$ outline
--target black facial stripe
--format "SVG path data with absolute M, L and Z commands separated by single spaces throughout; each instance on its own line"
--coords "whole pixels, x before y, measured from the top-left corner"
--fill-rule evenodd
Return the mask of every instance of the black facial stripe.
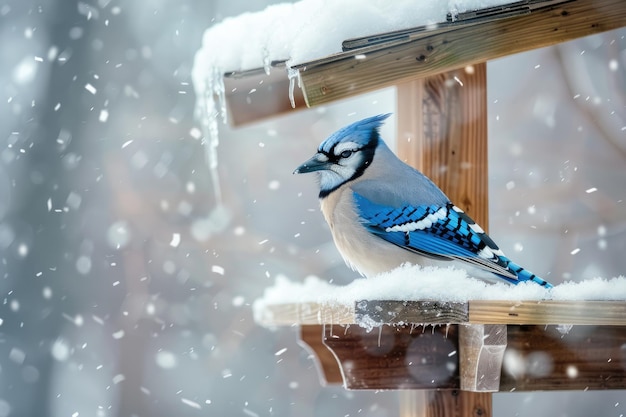
M 359 157 L 361 160 L 353 175 L 342 183 L 338 184 L 332 188 L 320 190 L 319 196 L 320 200 L 324 198 L 340 187 L 344 184 L 360 177 L 368 166 L 372 163 L 377 146 L 379 142 L 379 136 L 377 130 L 373 130 L 367 144 L 360 148 L 352 150 L 355 154 L 354 157 Z M 322 149 L 318 149 L 318 152 L 324 155 L 328 158 L 330 163 L 345 166 L 345 165 L 340 164 L 341 157 L 334 154 L 335 147 L 340 143 L 335 143 L 327 152 Z

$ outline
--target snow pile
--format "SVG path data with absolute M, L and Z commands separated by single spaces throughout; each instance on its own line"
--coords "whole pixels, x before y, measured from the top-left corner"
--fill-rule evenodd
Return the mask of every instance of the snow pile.
M 341 52 L 341 44 L 346 39 L 432 24 L 446 21 L 447 12 L 457 13 L 510 3 L 510 0 L 464 0 L 432 1 L 397 0 L 392 2 L 385 0 L 345 0 L 337 1 L 304 0 L 294 3 L 285 3 L 273 5 L 260 12 L 248 13 L 223 20 L 205 31 L 201 48 L 197 51 L 191 75 L 198 100 L 196 110 L 206 132 L 217 127 L 213 123 L 217 112 L 225 120 L 224 88 L 222 76 L 226 71 L 239 71 L 262 68 L 269 74 L 272 61 L 287 61 L 288 66 Z M 213 101 L 213 95 L 219 97 L 217 106 Z M 297 73 L 290 73 L 290 79 L 297 77 Z
M 203 39 L 203 46 L 197 53 L 194 72 L 208 72 L 207 68 L 218 67 L 224 70 L 242 70 L 268 67 L 272 60 L 289 60 L 290 64 L 301 63 L 342 51 L 341 42 L 347 39 L 444 22 L 448 12 L 459 13 L 509 3 L 511 0 L 460 0 L 432 1 L 396 0 L 392 2 L 385 0 L 344 0 L 338 1 L 302 0 L 295 3 L 285 3 L 273 5 L 260 12 L 246 13 L 232 18 L 228 18 L 206 30 Z
M 307 277 L 303 283 L 292 282 L 283 276 L 277 277 L 275 285 L 266 289 L 263 297 L 255 301 L 253 308 L 255 317 L 261 317 L 267 305 L 312 302 L 345 305 L 352 305 L 359 300 L 385 300 L 408 301 L 431 300 L 446 302 L 466 302 L 472 300 L 503 300 L 514 301 L 537 300 L 626 300 L 626 277 L 622 276 L 607 280 L 600 278 L 579 282 L 567 282 L 548 289 L 531 282 L 524 282 L 514 286 L 504 282 L 490 283 L 468 276 L 465 270 L 456 268 L 422 267 L 415 265 L 406 265 L 389 272 L 370 278 L 358 279 L 345 286 L 332 285 L 316 277 Z

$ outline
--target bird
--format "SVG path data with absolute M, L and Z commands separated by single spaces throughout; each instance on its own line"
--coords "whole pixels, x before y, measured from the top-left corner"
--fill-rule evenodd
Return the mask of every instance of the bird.
M 379 129 L 391 113 L 374 116 L 355 122 L 335 132 L 320 144 L 315 154 L 295 169 L 294 174 L 316 172 L 318 179 L 320 204 L 323 215 L 330 228 L 335 245 L 347 264 L 362 275 L 368 277 L 387 272 L 404 264 L 433 265 L 441 266 L 444 261 L 453 261 L 472 270 L 478 269 L 487 277 L 503 280 L 512 284 L 529 281 L 551 289 L 550 283 L 510 260 L 483 229 L 462 210 L 458 207 L 424 174 L 400 160 L 389 148 L 381 137 Z

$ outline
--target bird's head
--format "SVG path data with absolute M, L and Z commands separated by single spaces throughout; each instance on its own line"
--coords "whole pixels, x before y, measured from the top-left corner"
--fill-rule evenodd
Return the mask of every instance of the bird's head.
M 294 173 L 298 174 L 317 171 L 320 185 L 320 198 L 325 197 L 345 183 L 353 180 L 361 176 L 373 160 L 375 152 L 380 140 L 378 129 L 391 114 L 383 114 L 358 121 L 337 131 L 321 143 L 316 154 L 297 168 Z

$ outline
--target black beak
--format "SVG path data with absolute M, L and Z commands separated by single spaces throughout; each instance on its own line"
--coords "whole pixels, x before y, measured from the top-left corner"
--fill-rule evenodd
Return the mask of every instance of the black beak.
M 330 164 L 327 156 L 321 153 L 317 153 L 311 158 L 299 166 L 294 170 L 293 174 L 297 174 L 306 173 L 323 170 L 326 170 Z

